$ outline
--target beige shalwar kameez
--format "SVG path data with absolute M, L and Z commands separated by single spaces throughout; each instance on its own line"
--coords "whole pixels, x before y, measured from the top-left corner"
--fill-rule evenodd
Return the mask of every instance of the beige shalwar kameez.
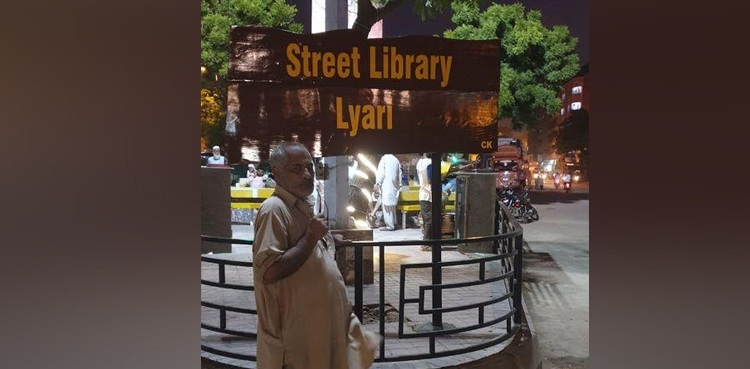
M 258 318 L 257 364 L 259 369 L 353 369 L 368 368 L 373 362 L 375 350 L 379 342 L 378 335 L 363 330 L 348 301 L 344 282 L 335 262 L 325 247 L 333 247 L 333 239 L 330 233 L 317 243 L 311 255 L 297 271 L 283 279 L 270 283 L 263 283 L 263 274 L 285 250 L 295 245 L 304 234 L 312 216 L 310 203 L 277 186 L 273 195 L 262 204 L 257 217 L 253 250 L 253 269 Z

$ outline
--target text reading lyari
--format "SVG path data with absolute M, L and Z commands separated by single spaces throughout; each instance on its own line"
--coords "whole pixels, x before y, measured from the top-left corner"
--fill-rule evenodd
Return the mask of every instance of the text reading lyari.
M 368 46 L 369 62 L 366 69 L 361 67 L 361 55 L 358 47 L 352 47 L 350 52 L 332 52 L 310 51 L 308 45 L 297 43 L 289 43 L 286 48 L 287 63 L 286 72 L 292 78 L 303 76 L 310 77 L 330 78 L 337 77 L 343 79 L 352 78 L 361 79 L 363 70 L 370 79 L 412 80 L 439 81 L 440 87 L 445 88 L 449 82 L 453 57 L 445 55 L 400 54 L 395 46 Z M 360 128 L 364 130 L 393 130 L 392 106 L 348 105 L 344 109 L 342 97 L 336 97 L 336 105 L 337 129 L 346 130 L 352 138 L 356 136 Z

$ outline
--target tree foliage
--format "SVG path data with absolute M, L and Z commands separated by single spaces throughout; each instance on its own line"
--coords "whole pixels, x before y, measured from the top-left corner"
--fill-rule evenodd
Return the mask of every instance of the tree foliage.
M 559 154 L 564 154 L 571 151 L 588 151 L 589 137 L 589 114 L 585 109 L 573 110 L 570 116 L 563 121 L 558 128 L 556 147 Z
M 556 139 L 556 149 L 558 154 L 562 155 L 571 152 L 579 152 L 582 166 L 584 170 L 588 169 L 589 145 L 589 114 L 585 109 L 572 111 L 570 116 L 560 123 Z
M 220 102 L 221 95 L 213 90 L 203 88 L 201 91 L 201 151 L 205 151 L 209 147 L 218 144 L 222 141 L 223 129 L 223 122 L 226 114 L 225 109 Z
M 578 39 L 572 36 L 566 26 L 556 26 L 547 29 L 541 22 L 542 16 L 541 12 L 536 10 L 528 10 L 520 3 L 509 5 L 493 4 L 482 12 L 476 1 L 455 1 L 451 4 L 453 12 L 452 21 L 456 27 L 443 33 L 446 38 L 473 40 L 486 40 L 499 39 L 501 43 L 501 58 L 500 69 L 501 79 L 499 91 L 499 118 L 510 118 L 516 130 L 525 127 L 534 128 L 545 115 L 555 114 L 560 108 L 561 102 L 557 95 L 562 85 L 577 73 L 580 67 L 579 55 L 574 51 Z

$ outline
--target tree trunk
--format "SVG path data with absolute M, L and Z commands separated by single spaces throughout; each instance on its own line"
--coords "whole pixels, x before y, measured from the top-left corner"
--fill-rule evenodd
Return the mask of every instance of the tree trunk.
M 376 6 L 372 4 L 370 0 L 357 0 L 357 16 L 352 27 L 352 29 L 356 30 L 363 34 L 366 38 L 369 33 L 372 26 L 380 20 L 384 19 L 387 15 L 391 13 L 408 0 L 394 0 L 382 6 L 376 8 Z

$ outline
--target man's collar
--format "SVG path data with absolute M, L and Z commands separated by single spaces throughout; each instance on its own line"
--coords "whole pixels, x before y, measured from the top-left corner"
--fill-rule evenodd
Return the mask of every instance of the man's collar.
M 284 188 L 277 184 L 274 191 L 274 195 L 277 195 L 286 205 L 290 207 L 294 207 L 298 201 L 300 201 L 310 208 L 313 204 L 310 197 L 303 199 L 304 198 L 299 198 L 293 194 L 286 190 Z

